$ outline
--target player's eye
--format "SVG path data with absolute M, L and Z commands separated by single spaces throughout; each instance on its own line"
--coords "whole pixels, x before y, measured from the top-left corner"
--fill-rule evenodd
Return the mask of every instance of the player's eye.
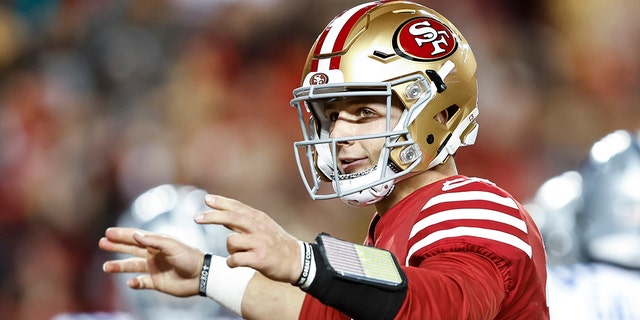
M 362 117 L 371 117 L 375 116 L 375 112 L 371 109 L 369 108 L 361 108 L 359 111 L 359 115 Z

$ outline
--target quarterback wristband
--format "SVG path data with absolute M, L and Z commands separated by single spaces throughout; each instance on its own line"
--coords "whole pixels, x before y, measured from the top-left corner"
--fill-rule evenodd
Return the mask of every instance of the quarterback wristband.
M 255 273 L 254 269 L 246 267 L 240 267 L 230 268 L 226 262 L 226 258 L 220 256 L 212 255 L 210 267 L 207 278 L 205 291 L 207 297 L 211 298 L 237 315 L 242 317 L 241 310 L 242 301 L 247 285 Z
M 301 287 L 306 292 L 326 305 L 334 308 L 344 313 L 354 319 L 394 319 L 405 299 L 408 288 L 406 276 L 393 255 L 389 251 L 377 248 L 358 245 L 331 237 L 325 233 L 317 236 L 317 244 L 311 244 L 315 259 L 316 271 L 314 279 L 307 288 Z
M 316 239 L 320 250 L 320 255 L 324 261 L 328 270 L 334 277 L 381 288 L 387 290 L 401 290 L 406 284 L 406 280 L 403 272 L 394 256 L 389 251 L 374 247 L 365 246 L 334 238 L 325 233 L 320 233 Z

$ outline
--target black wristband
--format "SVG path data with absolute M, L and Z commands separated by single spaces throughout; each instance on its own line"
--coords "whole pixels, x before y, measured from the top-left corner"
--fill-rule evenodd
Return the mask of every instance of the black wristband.
M 210 269 L 211 260 L 213 255 L 209 253 L 205 253 L 201 272 L 200 276 L 199 289 L 199 295 L 202 296 L 206 296 L 206 293 L 208 277 Z

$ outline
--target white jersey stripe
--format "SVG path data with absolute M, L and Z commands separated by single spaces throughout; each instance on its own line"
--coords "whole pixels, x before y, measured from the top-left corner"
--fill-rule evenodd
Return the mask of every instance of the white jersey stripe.
M 415 234 L 428 227 L 445 221 L 465 219 L 478 220 L 489 220 L 509 225 L 519 229 L 525 233 L 527 233 L 527 227 L 525 222 L 520 219 L 504 213 L 492 210 L 475 208 L 471 209 L 455 209 L 439 212 L 424 218 L 417 222 L 413 227 L 410 234 L 410 238 L 414 236 Z
M 440 194 L 430 199 L 421 210 L 424 210 L 432 206 L 440 203 L 451 202 L 474 200 L 482 200 L 491 202 L 495 203 L 516 209 L 518 209 L 516 202 L 512 198 L 506 197 L 502 197 L 494 193 L 482 191 L 468 191 L 464 192 L 458 192 L 446 193 Z
M 455 228 L 438 231 L 431 234 L 417 242 L 409 249 L 406 260 L 406 265 L 409 266 L 409 261 L 413 254 L 421 249 L 442 239 L 465 236 L 477 237 L 496 241 L 510 245 L 521 250 L 531 258 L 532 254 L 532 249 L 530 245 L 517 237 L 511 234 L 495 230 L 481 228 L 467 227 L 457 227 Z
M 324 40 L 321 47 L 320 54 L 325 54 L 333 52 L 336 40 L 340 34 L 343 29 L 344 25 L 348 22 L 350 18 L 362 8 L 366 6 L 370 6 L 370 3 L 365 3 L 350 9 L 345 12 L 332 21 L 330 27 L 328 25 L 329 31 Z M 331 59 L 320 59 L 318 65 L 318 71 L 325 71 L 329 70 L 330 64 Z

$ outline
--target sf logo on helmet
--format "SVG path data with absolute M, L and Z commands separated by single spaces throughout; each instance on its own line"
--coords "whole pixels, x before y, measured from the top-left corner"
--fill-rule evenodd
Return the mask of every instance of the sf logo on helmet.
M 328 83 L 328 77 L 326 74 L 322 73 L 318 73 L 314 75 L 309 80 L 311 85 L 319 85 Z
M 401 56 L 408 59 L 418 61 L 432 61 L 441 59 L 446 57 L 453 53 L 457 47 L 457 42 L 450 29 L 439 21 L 431 18 L 422 17 L 410 20 L 406 22 L 396 31 L 393 43 L 395 51 Z

